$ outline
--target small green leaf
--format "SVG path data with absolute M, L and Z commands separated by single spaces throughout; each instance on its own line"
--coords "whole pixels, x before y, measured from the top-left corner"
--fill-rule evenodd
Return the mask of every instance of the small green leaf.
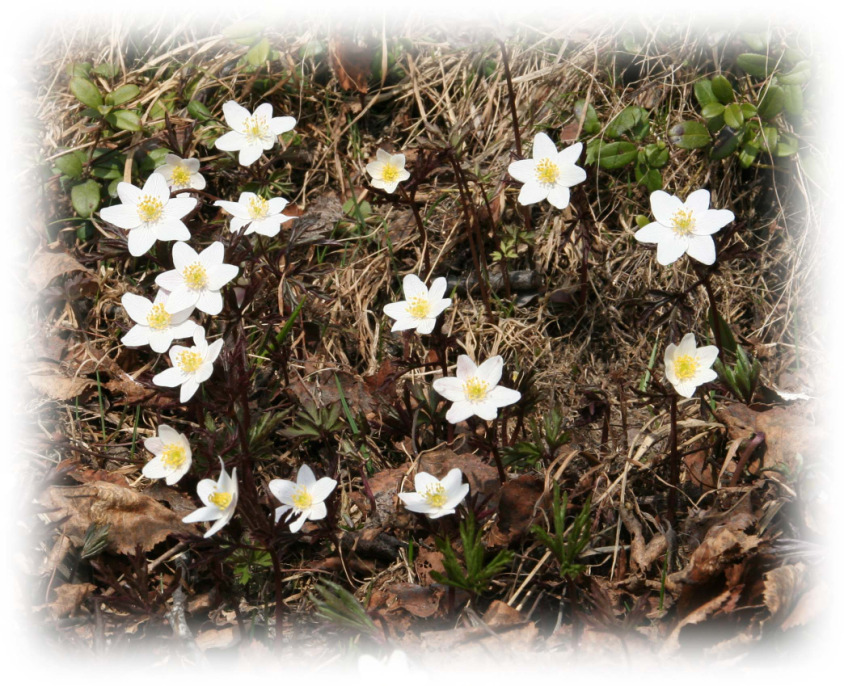
M 134 131 L 141 131 L 141 121 L 139 116 L 134 112 L 127 110 L 117 110 L 107 115 L 106 120 L 110 125 L 121 130 Z
M 91 108 L 96 108 L 103 104 L 102 96 L 96 85 L 88 79 L 78 76 L 71 79 L 69 87 L 74 96 L 82 103 Z
M 763 119 L 771 119 L 780 113 L 784 107 L 786 96 L 784 90 L 776 84 L 770 84 L 758 105 L 758 114 Z
M 667 147 L 662 141 L 657 144 L 650 144 L 644 147 L 645 160 L 650 168 L 657 169 L 662 167 L 667 164 L 669 157 L 669 152 Z
M 660 172 L 656 169 L 648 169 L 642 174 L 636 173 L 637 182 L 645 186 L 650 193 L 663 188 L 663 180 Z
M 724 113 L 725 107 L 722 103 L 714 102 L 710 103 L 702 108 L 702 113 L 705 118 L 709 119 L 720 116 Z
M 136 97 L 141 92 L 138 86 L 131 84 L 127 84 L 119 87 L 105 97 L 106 104 L 117 106 L 128 102 Z
M 747 168 L 752 164 L 759 152 L 759 147 L 752 143 L 746 143 L 739 152 L 739 162 L 743 168 Z
M 800 116 L 804 111 L 803 93 L 801 87 L 797 85 L 787 85 L 783 87 L 784 97 L 784 106 L 787 113 L 793 116 Z
M 715 96 L 721 103 L 726 104 L 733 102 L 734 98 L 734 93 L 733 88 L 728 79 L 722 75 L 717 75 L 712 80 L 711 85 L 712 91 Z
M 717 102 L 717 98 L 714 93 L 711 80 L 703 79 L 694 83 L 694 93 L 699 105 L 703 108 L 712 103 Z
M 593 135 L 600 131 L 600 123 L 598 119 L 597 114 L 594 108 L 591 104 L 587 104 L 585 100 L 581 99 L 576 102 L 574 108 L 575 116 L 579 122 L 582 118 L 583 123 L 582 128 L 583 132 L 589 135 Z M 585 107 L 585 117 L 584 114 L 584 105 Z
M 750 49 L 759 52 L 765 52 L 767 48 L 767 39 L 763 34 L 753 33 L 742 34 L 743 41 L 744 40 Z
M 249 50 L 246 55 L 246 59 L 249 64 L 255 67 L 258 67 L 264 64 L 268 59 L 270 48 L 269 40 L 265 37 L 264 37 Z
M 72 179 L 77 179 L 82 176 L 84 160 L 77 151 L 61 156 L 55 160 L 55 166 L 65 175 Z
M 723 352 L 725 351 L 735 355 L 737 346 L 735 338 L 729 326 L 720 314 L 710 309 L 707 318 L 711 330 L 715 333 L 716 320 L 719 328 L 720 340 L 723 348 L 720 357 L 723 357 Z
M 784 85 L 797 86 L 807 83 L 811 74 L 811 67 L 809 61 L 804 60 L 799 62 L 793 67 L 791 71 L 786 74 L 779 77 L 780 83 Z
M 785 133 L 780 136 L 774 155 L 778 157 L 784 157 L 793 155 L 798 152 L 798 141 L 796 137 L 790 134 L 785 134 Z
M 653 222 L 645 215 L 638 214 L 635 219 L 637 224 L 639 228 L 643 228 Z
M 686 121 L 671 128 L 669 132 L 669 138 L 673 144 L 680 148 L 687 149 L 693 149 L 705 147 L 711 142 L 711 138 L 707 128 L 698 122 L 694 121 Z
M 744 133 L 744 129 L 736 130 L 729 127 L 724 127 L 716 138 L 710 151 L 710 158 L 714 160 L 724 159 L 735 151 L 738 147 Z
M 90 217 L 100 204 L 100 186 L 95 180 L 89 180 L 75 186 L 71 190 L 71 201 L 74 209 L 78 216 L 86 219 Z
M 723 114 L 707 120 L 706 125 L 706 130 L 712 134 L 717 133 L 725 124 Z
M 758 134 L 757 140 L 762 147 L 772 153 L 776 150 L 779 139 L 779 132 L 777 128 L 772 126 L 764 126 Z
M 187 106 L 188 113 L 198 121 L 205 121 L 212 118 L 212 114 L 204 104 L 195 100 L 191 100 Z
M 648 112 L 643 108 L 636 106 L 629 106 L 620 112 L 610 123 L 606 133 L 609 138 L 617 138 L 626 134 L 637 140 L 641 140 L 649 132 L 649 127 Z
M 773 70 L 774 64 L 764 55 L 752 53 L 745 53 L 737 56 L 737 65 L 750 75 L 759 78 L 766 78 Z
M 744 118 L 740 107 L 737 103 L 732 103 L 725 108 L 724 115 L 725 123 L 729 126 L 736 129 L 742 126 L 744 122 Z
M 600 167 L 610 170 L 622 168 L 636 159 L 638 149 L 634 144 L 624 141 L 605 143 L 600 146 L 596 154 L 595 159 Z
M 119 72 L 119 68 L 117 65 L 110 63 L 102 63 L 93 69 L 93 72 L 107 79 L 111 79 L 115 77 Z
M 67 66 L 66 71 L 70 78 L 78 77 L 87 78 L 91 71 L 91 64 L 88 62 L 78 63 L 74 62 Z
M 745 120 L 751 119 L 753 117 L 757 114 L 757 110 L 755 106 L 749 103 L 742 103 L 740 106 L 742 114 Z

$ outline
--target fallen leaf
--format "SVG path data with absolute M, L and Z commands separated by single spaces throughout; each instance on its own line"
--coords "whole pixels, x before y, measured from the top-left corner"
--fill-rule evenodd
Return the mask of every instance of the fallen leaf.
M 519 611 L 503 602 L 495 599 L 483 615 L 483 620 L 490 628 L 511 627 L 522 623 L 526 620 Z
M 76 259 L 65 253 L 41 252 L 35 255 L 27 271 L 28 277 L 38 290 L 44 290 L 56 277 L 75 271 L 81 271 L 91 275 L 92 272 L 79 263 Z
M 536 505 L 543 499 L 544 485 L 544 480 L 530 474 L 524 474 L 507 482 L 501 487 L 498 505 L 498 518 L 495 525 L 507 538 L 507 542 L 511 543 L 529 530 L 530 526 L 540 518 L 541 508 Z
M 38 366 L 36 371 L 29 373 L 27 377 L 33 389 L 54 400 L 65 401 L 73 399 L 96 383 L 84 377 L 76 376 L 72 377 L 65 375 L 59 364 L 43 363 Z
M 57 586 L 54 590 L 56 598 L 53 602 L 49 604 L 50 611 L 55 619 L 66 617 L 73 617 L 77 612 L 86 598 L 96 589 L 95 585 L 89 583 L 73 584 L 67 583 Z
M 239 633 L 234 625 L 220 629 L 210 629 L 200 632 L 195 639 L 196 646 L 203 652 L 213 649 L 225 649 L 233 647 L 240 642 Z
M 763 622 L 763 627 L 770 625 L 776 626 L 784 620 L 795 604 L 805 585 L 806 566 L 800 563 L 790 565 L 786 565 L 770 571 L 764 575 L 763 601 L 770 613 L 770 618 Z
M 331 68 L 339 82 L 340 87 L 346 90 L 352 90 L 365 95 L 368 91 L 368 80 L 371 74 L 371 65 L 374 52 L 369 46 L 359 46 L 349 38 L 338 36 L 334 36 L 329 39 L 328 49 Z
M 420 546 L 418 553 L 414 561 L 415 571 L 420 584 L 423 586 L 429 586 L 436 583 L 430 572 L 436 572 L 441 574 L 445 574 L 445 569 L 443 563 L 443 554 L 437 550 Z M 430 538 L 427 542 L 433 543 L 433 538 Z

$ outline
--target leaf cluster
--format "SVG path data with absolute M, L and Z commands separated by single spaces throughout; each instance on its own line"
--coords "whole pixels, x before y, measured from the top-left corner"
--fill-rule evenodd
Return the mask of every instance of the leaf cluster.
M 549 549 L 558 561 L 561 577 L 574 578 L 583 572 L 585 565 L 577 563 L 577 559 L 589 543 L 591 536 L 590 518 L 591 496 L 589 496 L 580 511 L 575 517 L 568 530 L 565 523 L 568 503 L 568 493 L 563 493 L 561 497 L 559 484 L 555 483 L 553 492 L 552 515 L 554 533 L 547 532 L 535 524 L 530 531 Z

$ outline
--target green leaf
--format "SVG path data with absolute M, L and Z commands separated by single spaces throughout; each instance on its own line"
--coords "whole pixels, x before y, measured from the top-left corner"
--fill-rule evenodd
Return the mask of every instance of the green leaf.
M 134 112 L 127 110 L 117 110 L 106 116 L 106 121 L 112 126 L 122 130 L 133 131 L 141 131 L 141 121 L 139 116 Z
M 102 76 L 107 79 L 111 79 L 115 77 L 119 72 L 119 67 L 114 64 L 106 62 L 99 65 L 93 69 L 93 72 L 98 75 Z
M 249 50 L 246 55 L 246 59 L 249 64 L 255 67 L 258 67 L 264 64 L 268 59 L 270 48 L 269 40 L 265 37 L 264 37 Z
M 734 98 L 734 93 L 733 88 L 728 79 L 727 79 L 722 75 L 718 75 L 713 78 L 711 83 L 712 91 L 715 96 L 721 103 L 726 104 L 733 102 Z
M 777 128 L 772 126 L 764 126 L 758 134 L 757 140 L 762 147 L 772 153 L 775 151 L 779 140 L 779 132 Z
M 69 87 L 74 96 L 82 103 L 91 108 L 96 108 L 103 104 L 102 96 L 96 85 L 88 79 L 78 76 L 71 79 Z
M 763 34 L 753 33 L 748 33 L 741 36 L 751 50 L 758 52 L 765 52 L 767 48 L 767 39 Z
M 783 133 L 780 138 L 774 153 L 776 157 L 784 157 L 793 155 L 798 152 L 798 141 L 796 137 L 791 134 Z
M 758 105 L 758 114 L 763 119 L 771 119 L 781 112 L 785 104 L 786 95 L 783 89 L 777 85 L 771 83 Z
M 595 160 L 601 168 L 610 170 L 622 168 L 635 160 L 639 149 L 632 143 L 624 141 L 619 142 L 605 143 L 599 146 L 595 156 Z
M 709 119 L 720 116 L 724 113 L 725 107 L 722 103 L 714 102 L 710 103 L 702 108 L 702 114 L 705 118 Z
M 66 71 L 70 78 L 79 77 L 87 78 L 91 71 L 91 64 L 88 62 L 84 62 L 80 63 L 72 63 L 67 66 Z
M 710 158 L 714 160 L 724 159 L 735 151 L 738 147 L 742 139 L 744 133 L 744 129 L 736 130 L 729 127 L 724 127 L 716 138 L 710 151 Z
M 638 214 L 635 219 L 637 224 L 639 228 L 643 228 L 653 222 L 651 219 L 644 215 Z
M 707 318 L 711 330 L 715 333 L 716 319 L 718 324 L 720 336 L 720 340 L 724 351 L 728 352 L 735 355 L 737 346 L 736 341 L 729 326 L 720 314 L 715 312 L 710 308 Z
M 714 93 L 711 80 L 703 79 L 694 83 L 694 93 L 699 105 L 703 108 L 712 103 L 717 102 L 717 98 Z
M 807 83 L 811 74 L 811 67 L 809 61 L 804 60 L 797 63 L 790 72 L 779 77 L 780 84 L 791 86 L 798 86 Z
M 706 124 L 706 128 L 709 133 L 714 134 L 718 132 L 725 124 L 723 114 L 720 115 L 707 120 Z
M 785 109 L 791 116 L 798 116 L 802 114 L 804 110 L 803 95 L 801 87 L 797 85 L 787 85 L 783 87 L 785 97 L 784 102 Z
M 59 169 L 61 173 L 72 179 L 77 179 L 82 176 L 84 161 L 84 157 L 79 155 L 79 150 L 62 156 L 55 160 L 55 166 Z
M 667 164 L 669 157 L 669 151 L 665 144 L 661 142 L 657 144 L 649 144 L 643 149 L 646 163 L 653 169 L 661 168 Z
M 118 106 L 127 102 L 135 98 L 141 92 L 138 86 L 131 84 L 127 84 L 119 87 L 105 97 L 105 103 L 114 106 Z
M 583 123 L 582 128 L 583 132 L 589 135 L 593 135 L 600 131 L 600 123 L 598 119 L 597 114 L 594 108 L 591 104 L 587 104 L 585 100 L 581 99 L 576 102 L 574 108 L 575 115 L 579 122 L 582 118 Z M 585 117 L 584 114 L 584 105 L 585 107 Z
M 673 144 L 680 148 L 687 149 L 693 149 L 705 147 L 711 142 L 711 138 L 707 128 L 698 122 L 694 121 L 686 121 L 671 128 L 669 132 L 669 138 Z
M 212 114 L 204 104 L 195 100 L 191 100 L 187 106 L 188 113 L 198 121 L 205 121 L 212 118 Z
M 661 173 L 656 169 L 651 169 L 641 170 L 637 169 L 636 178 L 637 182 L 645 186 L 650 193 L 663 188 L 663 181 Z
M 750 75 L 759 78 L 766 78 L 773 70 L 773 65 L 766 55 L 751 53 L 745 53 L 737 56 L 737 65 Z
M 610 138 L 617 138 L 625 134 L 629 134 L 633 139 L 640 140 L 649 132 L 649 127 L 648 112 L 643 108 L 636 106 L 629 106 L 624 109 L 612 120 L 607 128 L 607 136 Z
M 749 103 L 742 103 L 740 106 L 742 114 L 745 120 L 751 119 L 753 117 L 757 115 L 757 110 L 755 106 Z
M 740 107 L 737 103 L 732 103 L 725 108 L 724 115 L 725 123 L 729 126 L 736 129 L 742 126 L 744 122 L 744 117 Z
M 760 148 L 754 143 L 746 143 L 739 152 L 739 161 L 742 167 L 745 168 L 749 167 L 753 162 L 757 156 Z
M 100 204 L 100 186 L 95 180 L 89 180 L 75 186 L 71 190 L 71 201 L 74 209 L 78 216 L 86 219 L 90 217 Z

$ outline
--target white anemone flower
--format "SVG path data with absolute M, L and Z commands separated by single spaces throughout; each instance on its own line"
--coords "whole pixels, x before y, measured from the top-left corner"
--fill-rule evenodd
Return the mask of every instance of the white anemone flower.
M 204 506 L 196 510 L 181 520 L 186 523 L 192 523 L 202 521 L 211 521 L 215 522 L 204 535 L 205 539 L 216 533 L 228 523 L 234 515 L 238 498 L 238 487 L 236 477 L 236 467 L 229 477 L 222 459 L 220 457 L 221 473 L 217 482 L 212 479 L 202 479 L 197 486 L 197 493 Z
M 697 387 L 705 383 L 713 381 L 717 378 L 717 373 L 711 368 L 719 353 L 718 348 L 714 345 L 697 348 L 694 335 L 688 332 L 678 345 L 671 343 L 667 346 L 664 355 L 664 361 L 666 377 L 679 395 L 688 398 L 692 397 Z
M 213 373 L 213 365 L 220 353 L 223 343 L 223 339 L 218 339 L 209 345 L 206 341 L 204 328 L 197 325 L 193 338 L 195 345 L 189 348 L 177 345 L 172 346 L 168 354 L 171 361 L 172 367 L 157 374 L 152 380 L 155 385 L 166 387 L 180 386 L 180 402 L 185 403 L 195 394 L 200 384 L 207 380 Z
M 497 409 L 520 401 L 521 395 L 519 391 L 499 386 L 503 368 L 503 357 L 494 356 L 478 366 L 466 355 L 459 355 L 457 362 L 456 377 L 443 377 L 432 382 L 434 390 L 453 404 L 446 414 L 446 419 L 451 423 L 456 424 L 474 415 L 486 420 L 494 420 L 497 416 Z
M 191 212 L 197 204 L 197 199 L 188 197 L 170 198 L 170 191 L 165 177 L 155 172 L 149 176 L 142 189 L 124 181 L 117 184 L 117 192 L 122 204 L 105 207 L 99 212 L 102 219 L 122 229 L 128 230 L 128 245 L 130 254 L 135 257 L 143 255 L 153 246 L 156 241 L 189 240 L 191 235 L 182 218 Z
M 407 274 L 403 280 L 403 290 L 406 300 L 387 304 L 384 308 L 384 313 L 391 318 L 396 320 L 392 327 L 392 332 L 414 329 L 420 334 L 428 334 L 432 332 L 436 323 L 436 318 L 453 303 L 450 298 L 443 298 L 447 287 L 447 280 L 443 277 L 435 278 L 429 290 L 415 274 Z
M 172 485 L 176 483 L 189 471 L 192 461 L 192 452 L 188 440 L 185 436 L 168 425 L 161 424 L 158 428 L 158 436 L 145 439 L 144 445 L 147 450 L 153 453 L 155 457 L 145 464 L 142 470 L 142 474 L 149 479 L 159 479 L 164 478 L 167 485 Z
M 230 224 L 230 231 L 234 233 L 247 226 L 244 236 L 255 232 L 270 237 L 276 236 L 279 232 L 281 224 L 295 218 L 282 213 L 288 202 L 285 198 L 279 197 L 266 199 L 254 193 L 248 192 L 242 192 L 237 202 L 218 200 L 213 205 L 219 206 L 233 217 Z
M 296 119 L 290 116 L 272 117 L 272 105 L 268 103 L 261 104 L 255 109 L 254 114 L 234 101 L 228 101 L 223 106 L 223 113 L 227 124 L 232 130 L 216 140 L 214 145 L 221 151 L 239 151 L 238 160 L 240 165 L 248 166 L 258 160 L 263 152 L 272 148 L 276 143 L 279 135 L 292 130 L 296 123 Z
M 586 171 L 575 164 L 582 151 L 583 143 L 577 143 L 558 151 L 554 143 L 545 133 L 540 132 L 535 135 L 532 150 L 532 158 L 512 162 L 508 168 L 509 175 L 524 184 L 518 197 L 518 202 L 523 205 L 530 205 L 547 199 L 555 208 L 563 209 L 569 205 L 571 187 L 586 180 Z
M 120 341 L 127 347 L 136 347 L 148 345 L 157 353 L 165 353 L 172 344 L 173 340 L 192 337 L 198 325 L 189 318 L 193 310 L 193 306 L 172 314 L 166 311 L 167 291 L 160 289 L 152 302 L 147 298 L 130 293 L 123 294 L 121 303 L 131 319 L 136 323 Z
M 382 189 L 389 194 L 395 192 L 398 184 L 410 178 L 410 174 L 405 169 L 406 157 L 402 154 L 392 155 L 381 148 L 376 151 L 376 160 L 366 165 L 366 170 L 372 178 L 371 185 L 376 188 Z
M 154 170 L 164 176 L 172 191 L 186 190 L 190 189 L 203 190 L 206 186 L 206 182 L 203 176 L 199 173 L 200 161 L 195 158 L 188 158 L 184 159 L 174 154 L 166 154 L 165 163 Z
M 709 209 L 710 197 L 709 191 L 701 189 L 691 193 L 684 202 L 677 197 L 660 190 L 653 192 L 650 197 L 652 211 L 656 220 L 637 231 L 633 236 L 641 243 L 657 243 L 657 262 L 662 265 L 670 265 L 686 253 L 695 260 L 707 265 L 714 264 L 716 257 L 715 245 L 711 236 L 735 219 L 733 212 L 726 210 Z
M 288 521 L 295 516 L 299 517 L 290 524 L 290 532 L 299 532 L 306 520 L 316 520 L 323 519 L 328 512 L 324 502 L 337 484 L 336 480 L 326 477 L 317 480 L 311 468 L 304 464 L 299 469 L 295 482 L 283 479 L 274 479 L 269 482 L 269 488 L 271 492 L 283 505 L 275 509 L 275 522 L 279 521 L 282 515 L 289 513 L 284 521 Z
M 171 313 L 194 307 L 207 314 L 214 315 L 221 313 L 223 306 L 223 299 L 219 289 L 236 277 L 240 270 L 237 266 L 223 263 L 224 255 L 224 245 L 217 240 L 198 254 L 187 243 L 179 242 L 173 246 L 172 256 L 175 269 L 159 274 L 155 279 L 156 284 L 171 293 L 164 306 Z
M 433 519 L 454 513 L 456 508 L 465 498 L 469 491 L 470 485 L 462 482 L 462 471 L 458 468 L 452 468 L 441 481 L 428 472 L 418 472 L 414 479 L 414 485 L 416 492 L 408 493 L 399 493 L 398 496 L 409 511 L 424 514 Z

